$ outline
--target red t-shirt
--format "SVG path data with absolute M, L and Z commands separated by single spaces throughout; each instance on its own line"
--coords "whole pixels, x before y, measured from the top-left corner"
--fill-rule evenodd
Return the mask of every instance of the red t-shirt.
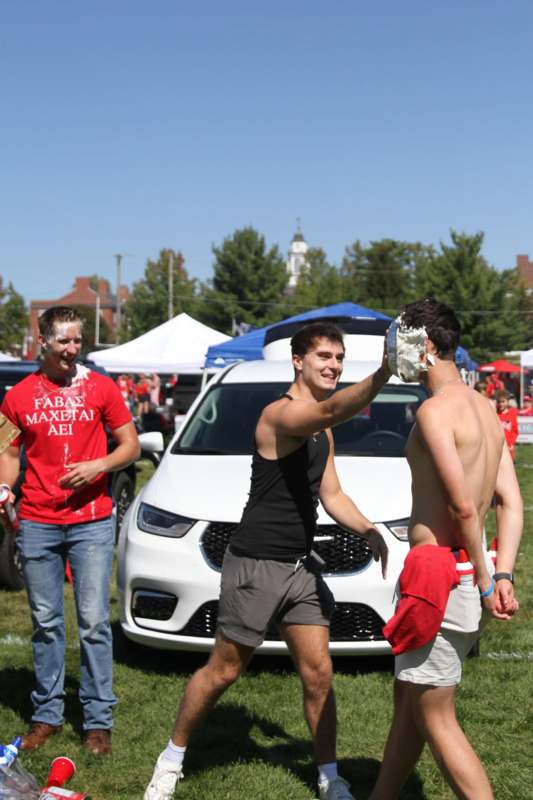
M 148 382 L 144 381 L 140 381 L 134 385 L 134 390 L 137 396 L 140 397 L 144 396 L 148 396 L 150 388 Z
M 517 409 L 511 407 L 498 414 L 504 433 L 507 444 L 511 452 L 513 449 L 519 434 L 517 416 L 518 418 L 518 413 Z
M 21 430 L 21 434 L 12 444 L 17 447 L 24 443 L 27 463 L 20 510 L 20 518 L 52 524 L 73 524 L 105 518 L 112 513 L 112 501 L 108 491 L 108 476 L 104 473 L 88 486 L 78 491 L 61 488 L 58 481 L 66 473 L 65 464 L 101 458 L 107 454 L 106 426 L 111 431 L 131 421 L 131 417 L 118 388 L 111 378 L 77 365 L 77 374 L 70 386 L 62 387 L 52 382 L 40 371 L 27 377 L 7 392 L 0 410 Z
M 499 378 L 493 377 L 487 383 L 487 396 L 490 397 L 494 394 L 494 392 L 498 390 L 502 390 L 505 388 L 503 382 Z
M 127 378 L 120 378 L 120 376 L 117 380 L 117 385 L 123 397 L 127 399 L 130 392 L 130 386 Z

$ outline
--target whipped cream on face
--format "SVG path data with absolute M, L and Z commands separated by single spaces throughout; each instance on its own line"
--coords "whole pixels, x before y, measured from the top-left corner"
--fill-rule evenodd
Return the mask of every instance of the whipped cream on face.
M 406 326 L 403 320 L 403 315 L 399 315 L 389 327 L 387 335 L 387 353 L 390 367 L 393 373 L 397 375 L 403 382 L 412 382 L 418 380 L 421 372 L 427 371 L 427 365 L 420 361 L 426 352 L 427 331 L 424 327 L 416 328 Z

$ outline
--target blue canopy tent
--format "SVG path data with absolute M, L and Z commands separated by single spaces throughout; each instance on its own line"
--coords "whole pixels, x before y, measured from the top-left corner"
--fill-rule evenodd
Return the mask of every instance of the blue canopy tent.
M 261 360 L 263 356 L 263 349 L 267 332 L 282 326 L 290 328 L 290 323 L 305 322 L 328 317 L 349 319 L 392 321 L 391 317 L 379 312 L 351 302 L 344 302 L 304 312 L 264 327 L 260 328 L 217 345 L 210 346 L 207 352 L 205 368 L 221 368 L 243 360 Z M 476 369 L 477 365 L 470 357 L 465 348 L 459 347 L 456 353 L 456 362 L 459 367 L 471 371 Z
M 245 334 L 220 345 L 215 345 L 208 348 L 205 367 L 212 368 L 223 367 L 242 360 L 261 360 L 263 356 L 262 352 L 267 331 L 274 328 L 294 322 L 304 322 L 326 317 L 347 318 L 359 318 L 389 320 L 389 317 L 381 313 L 350 302 L 345 302 L 307 311 Z

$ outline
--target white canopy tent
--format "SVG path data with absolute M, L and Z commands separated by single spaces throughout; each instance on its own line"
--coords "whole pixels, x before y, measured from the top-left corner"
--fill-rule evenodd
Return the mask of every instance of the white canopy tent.
M 173 318 L 133 340 L 109 349 L 89 353 L 90 359 L 110 372 L 121 373 L 140 373 L 144 372 L 171 373 L 202 373 L 208 347 L 227 341 L 230 337 L 195 320 L 184 312 Z
M 533 349 L 526 351 L 522 351 L 520 354 L 520 365 L 523 370 L 526 369 L 533 370 Z M 522 371 L 520 378 L 520 406 L 523 406 L 524 388 L 524 374 Z
M 520 363 L 521 367 L 528 369 L 533 369 L 533 349 L 526 351 L 522 351 L 520 354 Z
M 0 362 L 19 361 L 20 361 L 20 359 L 16 357 L 9 354 L 3 353 L 5 352 L 0 352 Z

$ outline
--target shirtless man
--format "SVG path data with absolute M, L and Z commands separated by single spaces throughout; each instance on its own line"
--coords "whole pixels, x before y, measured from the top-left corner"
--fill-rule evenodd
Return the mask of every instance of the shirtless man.
M 241 521 L 230 542 L 222 568 L 217 634 L 214 649 L 206 666 L 197 671 L 188 683 L 168 746 L 159 757 L 143 800 L 171 800 L 176 782 L 183 777 L 182 762 L 192 732 L 229 686 L 237 679 L 263 641 L 271 620 L 276 622 L 292 656 L 303 684 L 305 716 L 312 736 L 319 777 L 320 800 L 353 800 L 348 785 L 336 772 L 336 716 L 329 651 L 329 623 L 334 603 L 330 590 L 322 578 L 311 550 L 315 531 L 318 496 L 327 513 L 343 527 L 366 538 L 376 560 L 381 559 L 384 578 L 388 551 L 382 536 L 342 490 L 335 470 L 333 439 L 330 427 L 351 418 L 371 401 L 391 375 L 386 360 L 377 371 L 360 382 L 331 395 L 343 370 L 344 346 L 341 333 L 334 325 L 315 323 L 298 331 L 291 341 L 295 379 L 285 395 L 265 407 L 256 428 L 250 496 Z
M 457 548 L 464 548 L 471 563 L 456 565 L 463 569 L 459 585 L 446 587 L 445 614 L 437 633 L 422 647 L 401 652 L 395 663 L 394 717 L 385 749 L 383 763 L 370 800 L 394 800 L 418 760 L 426 743 L 456 796 L 470 800 L 491 800 L 493 796 L 487 775 L 457 721 L 455 711 L 455 686 L 460 682 L 462 662 L 478 637 L 482 604 L 486 614 L 507 621 L 519 608 L 513 592 L 512 574 L 522 530 L 522 502 L 513 464 L 497 417 L 489 401 L 465 385 L 454 363 L 454 356 L 461 329 L 452 309 L 432 299 L 408 304 L 400 320 L 405 329 L 425 329 L 427 336 L 419 364 L 421 380 L 433 395 L 421 405 L 406 448 L 412 475 L 412 509 L 409 530 L 411 550 L 406 562 L 414 555 L 419 579 L 425 563 L 442 549 L 442 559 L 450 559 Z M 484 519 L 494 496 L 496 500 L 498 551 L 494 576 L 483 545 Z M 416 626 L 420 610 L 410 620 Z M 429 583 L 436 582 L 432 574 Z

